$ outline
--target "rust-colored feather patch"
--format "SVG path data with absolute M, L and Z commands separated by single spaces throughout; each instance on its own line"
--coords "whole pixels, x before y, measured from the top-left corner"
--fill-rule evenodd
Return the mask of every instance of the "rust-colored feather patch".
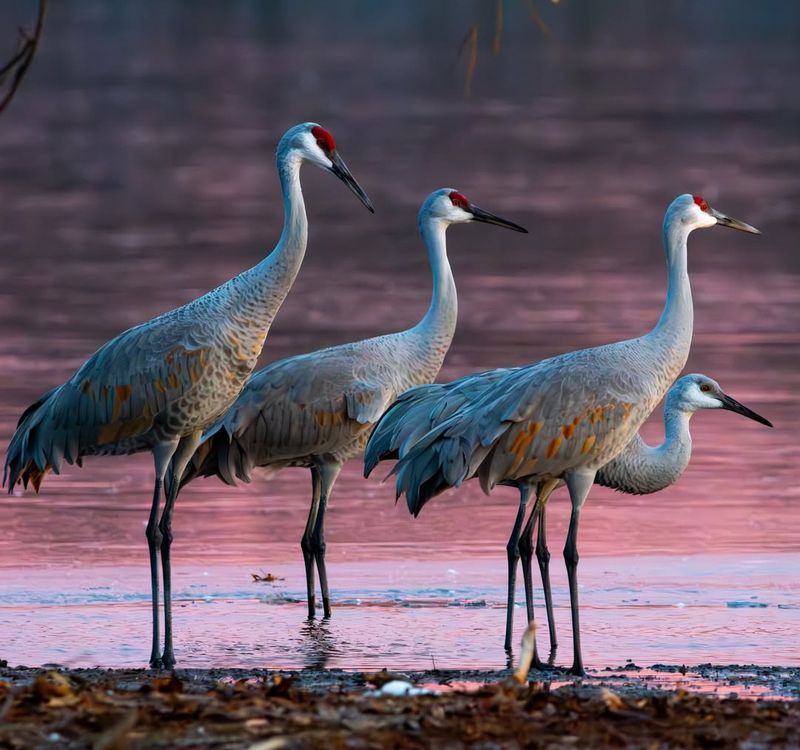
M 542 422 L 535 422 L 531 421 L 526 429 L 521 429 L 516 436 L 510 447 L 510 451 L 516 455 L 518 461 L 521 461 L 524 456 L 524 452 L 530 444 L 537 433 L 541 430 Z
M 550 443 L 547 450 L 546 454 L 546 458 L 549 459 L 553 458 L 557 453 L 560 448 L 562 442 L 562 438 L 560 436 L 553 439 Z

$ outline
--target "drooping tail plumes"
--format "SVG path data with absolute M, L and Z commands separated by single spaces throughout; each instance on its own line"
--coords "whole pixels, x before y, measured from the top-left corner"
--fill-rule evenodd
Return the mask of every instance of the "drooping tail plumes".
M 435 426 L 435 404 L 440 395 L 442 386 L 438 384 L 416 386 L 404 392 L 384 413 L 372 432 L 365 450 L 364 461 L 364 476 L 368 477 L 380 461 L 396 459 L 404 456 L 416 442 Z
M 475 453 L 470 440 L 463 435 L 450 435 L 448 429 L 452 420 L 448 420 L 421 438 L 395 466 L 392 473 L 396 475 L 396 494 L 398 498 L 405 493 L 409 512 L 416 517 L 427 502 L 450 487 L 456 487 L 471 476 L 474 468 L 470 459 Z
M 491 389 L 494 384 L 513 370 L 493 370 L 467 376 L 451 383 L 424 385 L 410 389 L 400 396 L 384 414 L 374 429 L 365 451 L 365 477 L 383 460 L 400 459 L 392 473 L 397 475 L 397 495 L 406 494 L 409 511 L 416 517 L 428 501 L 451 486 L 456 486 L 471 475 L 477 466 L 476 461 L 486 455 L 479 443 L 473 448 L 474 434 L 468 429 L 439 429 L 472 401 Z
M 254 465 L 236 436 L 231 436 L 225 428 L 223 423 L 220 423 L 207 432 L 184 472 L 180 484 L 180 489 L 195 478 L 215 476 L 227 484 L 233 486 L 240 480 L 249 483 Z
M 20 481 L 25 489 L 30 484 L 37 493 L 46 474 L 51 470 L 59 472 L 62 457 L 70 463 L 80 460 L 76 446 L 65 431 L 60 429 L 58 422 L 54 422 L 50 414 L 53 397 L 59 389 L 55 388 L 46 393 L 24 411 L 20 418 L 7 450 L 2 484 L 7 484 L 9 495 Z

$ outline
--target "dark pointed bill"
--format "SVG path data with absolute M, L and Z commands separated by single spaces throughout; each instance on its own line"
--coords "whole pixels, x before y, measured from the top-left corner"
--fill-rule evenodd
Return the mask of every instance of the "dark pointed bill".
M 714 209 L 709 207 L 709 212 L 717 221 L 718 225 L 727 227 L 750 233 L 760 234 L 760 231 L 754 227 L 750 225 L 728 216 Z
M 472 215 L 475 221 L 491 224 L 511 229 L 518 232 L 528 233 L 528 230 L 521 226 L 512 222 L 497 216 L 474 205 L 470 204 L 469 211 Z
M 767 426 L 773 427 L 772 423 L 768 420 L 737 401 L 726 394 L 722 394 L 719 398 L 723 408 L 742 415 Z
M 350 190 L 354 193 L 370 212 L 374 213 L 374 208 L 368 196 L 360 186 L 350 172 L 348 168 L 337 152 L 333 152 L 329 157 L 333 165 L 328 169 L 346 184 Z

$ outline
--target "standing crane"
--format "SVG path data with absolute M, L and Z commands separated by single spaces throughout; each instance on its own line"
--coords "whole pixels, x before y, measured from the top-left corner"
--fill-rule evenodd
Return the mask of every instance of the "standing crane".
M 210 429 L 183 478 L 184 483 L 198 476 L 216 476 L 232 486 L 237 479 L 250 482 L 253 468 L 260 467 L 272 474 L 286 467 L 304 467 L 311 470 L 312 500 L 301 544 L 305 566 L 309 618 L 315 615 L 315 563 L 319 577 L 324 617 L 330 617 L 330 598 L 325 562 L 324 517 L 332 489 L 344 463 L 362 452 L 372 426 L 397 395 L 416 384 L 429 383 L 437 376 L 454 334 L 457 315 L 456 287 L 447 257 L 445 233 L 448 225 L 477 221 L 526 232 L 524 228 L 479 208 L 454 189 L 444 188 L 431 193 L 422 204 L 418 217 L 420 233 L 426 246 L 432 274 L 433 288 L 429 308 L 418 324 L 407 330 L 278 360 L 252 376 L 239 397 L 220 422 Z
M 704 409 L 726 409 L 770 427 L 774 426 L 771 422 L 726 394 L 715 380 L 703 374 L 688 374 L 680 378 L 671 386 L 664 400 L 663 418 L 665 437 L 659 446 L 649 446 L 638 432 L 619 455 L 597 472 L 594 483 L 626 494 L 645 495 L 656 493 L 674 484 L 687 468 L 691 458 L 692 446 L 689 424 L 694 412 Z M 523 571 L 528 619 L 533 620 L 532 574 L 533 526 L 538 525 L 536 553 L 543 585 L 550 638 L 551 654 L 556 649 L 556 641 L 549 573 L 550 554 L 547 547 L 545 518 L 546 504 L 552 491 L 563 485 L 563 481 L 555 482 L 551 480 L 536 486 L 537 495 L 533 510 L 519 540 L 519 550 Z M 510 629 L 512 614 L 509 609 L 506 628 Z M 527 492 L 522 481 L 519 491 Z M 534 645 L 534 665 L 538 661 Z M 526 489 L 529 497 L 532 488 Z M 513 583 L 508 582 L 513 592 Z
M 597 472 L 594 483 L 629 494 L 653 494 L 675 483 L 687 467 L 691 457 L 691 439 L 688 420 L 699 409 L 727 409 L 771 427 L 770 422 L 723 392 L 716 381 L 700 373 L 682 376 L 670 387 L 664 402 L 665 440 L 658 446 L 649 446 L 638 433 L 618 456 Z M 434 428 L 486 388 L 488 383 L 503 376 L 508 370 L 494 370 L 449 383 L 415 387 L 404 393 L 386 413 L 372 435 L 365 456 L 365 476 L 369 476 L 379 460 L 403 458 L 419 438 Z M 543 586 L 552 655 L 557 645 L 553 615 L 549 568 L 550 555 L 546 540 L 545 509 L 550 494 L 565 483 L 559 479 L 533 481 L 524 478 L 501 483 L 517 487 L 520 493 L 519 507 L 512 533 L 507 543 L 508 571 L 505 648 L 511 650 L 517 564 L 521 557 L 524 580 L 528 623 L 534 618 L 531 568 L 534 526 L 538 527 L 536 551 Z M 534 492 L 536 501 L 523 531 L 522 527 Z M 534 667 L 543 667 L 534 649 Z
M 688 356 L 693 328 L 693 307 L 687 267 L 687 240 L 692 230 L 719 225 L 757 234 L 759 230 L 712 209 L 702 197 L 683 194 L 671 203 L 664 218 L 663 235 L 668 271 L 668 289 L 665 305 L 655 328 L 639 338 L 563 354 L 532 365 L 485 375 L 486 387 L 477 387 L 466 403 L 452 410 L 448 418 L 419 438 L 394 468 L 397 497 L 405 493 L 409 510 L 416 515 L 426 502 L 445 490 L 477 476 L 485 493 L 502 483 L 565 480 L 573 507 L 564 552 L 570 590 L 574 658 L 571 673 L 584 675 L 580 641 L 577 577 L 577 535 L 581 510 L 599 469 L 622 452 L 682 369 Z M 448 409 L 447 397 L 435 408 Z
M 149 547 L 152 601 L 152 667 L 174 667 L 171 609 L 171 520 L 178 482 L 166 485 L 164 511 L 158 516 L 169 462 L 179 477 L 200 441 L 203 432 L 233 403 L 254 367 L 274 317 L 290 289 L 304 257 L 307 241 L 307 220 L 299 176 L 301 164 L 307 161 L 336 174 L 372 212 L 372 205 L 339 156 L 332 135 L 316 123 L 302 123 L 285 132 L 277 147 L 277 165 L 284 203 L 284 228 L 276 247 L 260 263 L 194 301 L 126 331 L 102 346 L 68 381 L 46 393 L 23 412 L 7 451 L 4 475 L 10 493 L 18 482 L 38 492 L 46 472 L 60 473 L 62 462 L 82 464 L 83 456 L 128 454 L 150 450 L 155 462 L 155 484 L 146 534 Z M 160 551 L 164 581 L 165 649 L 160 655 L 158 558 Z
M 632 495 L 648 495 L 666 488 L 678 481 L 688 465 L 692 454 L 692 440 L 689 430 L 689 420 L 699 409 L 726 409 L 771 427 L 771 422 L 726 394 L 717 382 L 706 375 L 692 374 L 681 377 L 672 384 L 664 400 L 664 441 L 658 446 L 648 445 L 638 432 L 617 457 L 598 470 L 593 483 Z M 533 621 L 533 580 L 531 574 L 531 563 L 533 556 L 533 529 L 537 526 L 536 555 L 542 580 L 552 656 L 557 646 L 549 568 L 550 560 L 545 521 L 546 503 L 553 491 L 564 484 L 563 480 L 532 481 L 522 479 L 502 483 L 518 487 L 520 494 L 519 510 L 506 549 L 508 557 L 508 595 L 507 599 L 505 649 L 511 648 L 517 563 L 521 558 L 525 589 L 525 600 L 529 622 Z M 402 458 L 419 438 L 442 422 L 449 415 L 433 408 L 449 390 L 446 401 L 450 410 L 464 405 L 469 397 L 470 383 L 476 388 L 481 386 L 479 376 L 452 383 L 439 383 L 413 388 L 402 395 L 381 421 L 370 441 L 370 449 L 365 456 L 365 474 L 369 475 L 379 460 Z M 535 492 L 536 501 L 521 532 L 521 528 Z M 533 665 L 538 668 L 543 666 L 534 649 Z M 504 371 L 494 369 L 490 376 L 498 378 Z

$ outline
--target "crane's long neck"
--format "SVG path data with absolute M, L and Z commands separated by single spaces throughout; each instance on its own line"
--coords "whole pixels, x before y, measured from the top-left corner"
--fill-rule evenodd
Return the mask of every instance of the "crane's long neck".
M 665 439 L 659 446 L 650 446 L 637 434 L 620 455 L 608 464 L 600 469 L 596 478 L 596 483 L 632 494 L 649 494 L 660 490 L 676 482 L 688 465 L 691 457 L 692 445 L 689 424 L 691 413 L 672 406 L 668 398 L 664 413 Z
M 442 220 L 429 217 L 420 217 L 420 231 L 428 253 L 428 257 L 432 273 L 432 293 L 430 305 L 425 315 L 413 331 L 418 334 L 429 349 L 442 360 L 452 340 L 455 331 L 457 319 L 457 291 L 447 255 L 445 234 L 447 226 Z
M 299 176 L 301 161 L 298 155 L 292 151 L 278 152 L 277 164 L 283 199 L 284 213 L 283 231 L 273 251 L 258 264 L 232 281 L 230 309 L 235 327 L 255 337 L 253 342 L 262 341 L 274 318 L 292 286 L 303 260 L 307 243 L 308 225 Z
M 687 267 L 687 246 L 688 232 L 678 216 L 668 215 L 664 221 L 663 235 L 668 271 L 668 286 L 666 300 L 660 319 L 648 337 L 657 350 L 653 364 L 660 366 L 661 381 L 659 390 L 662 395 L 684 366 L 689 352 L 693 328 L 693 303 Z

